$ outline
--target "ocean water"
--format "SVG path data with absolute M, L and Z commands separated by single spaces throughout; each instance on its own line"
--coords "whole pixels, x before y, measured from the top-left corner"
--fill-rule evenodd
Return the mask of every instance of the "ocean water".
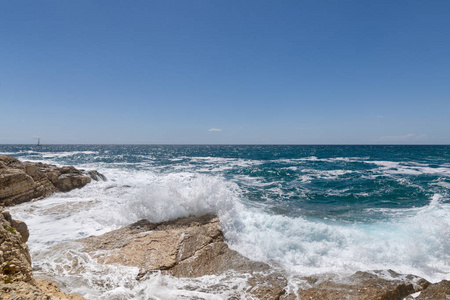
M 156 273 L 139 282 L 134 279 L 138 272 L 137 268 L 100 265 L 73 246 L 53 247 L 62 242 L 68 242 L 91 235 L 97 235 L 129 224 L 143 218 L 156 222 L 187 216 L 214 212 L 219 216 L 226 239 L 231 248 L 252 259 L 266 262 L 285 271 L 291 279 L 290 285 L 293 289 L 301 283 L 300 276 L 328 273 L 347 274 L 362 270 L 391 269 L 401 273 L 414 274 L 435 282 L 450 278 L 450 146 L 373 146 L 189 145 L 52 145 L 39 147 L 27 145 L 0 145 L 0 154 L 10 155 L 22 160 L 37 161 L 59 165 L 70 165 L 84 169 L 96 169 L 109 179 L 105 182 L 94 182 L 83 188 L 10 208 L 14 217 L 28 223 L 31 235 L 29 243 L 35 270 L 41 277 L 52 276 L 68 290 L 92 299 L 226 299 L 231 290 L 245 292 L 245 279 L 238 276 L 207 276 L 195 279 L 178 279 Z M 213 291 L 208 288 L 212 284 L 217 288 Z

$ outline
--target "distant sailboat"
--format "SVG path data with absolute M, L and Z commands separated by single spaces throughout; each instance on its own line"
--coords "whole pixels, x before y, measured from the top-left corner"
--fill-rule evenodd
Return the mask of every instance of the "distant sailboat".
M 42 146 L 40 143 L 40 138 L 38 138 L 37 146 Z

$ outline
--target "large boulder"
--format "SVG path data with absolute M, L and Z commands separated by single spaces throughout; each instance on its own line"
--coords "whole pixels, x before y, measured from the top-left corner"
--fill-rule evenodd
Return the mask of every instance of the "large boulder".
M 59 167 L 48 164 L 28 162 L 22 162 L 15 158 L 8 156 L 0 156 L 0 204 L 7 206 L 29 201 L 33 199 L 39 199 L 50 195 L 55 192 L 66 192 L 76 188 L 81 188 L 91 181 L 91 179 L 98 180 L 106 180 L 105 176 L 95 171 L 84 172 L 84 170 L 79 170 L 71 166 L 63 167 Z
M 92 236 L 79 241 L 87 252 L 101 263 L 108 264 L 119 264 L 127 266 L 134 266 L 140 268 L 140 273 L 137 279 L 144 277 L 149 272 L 158 271 L 178 277 L 196 277 L 211 275 L 227 274 L 227 272 L 236 272 L 248 276 L 248 287 L 247 292 L 258 299 L 278 299 L 284 292 L 287 281 L 283 275 L 275 271 L 268 264 L 253 261 L 230 249 L 225 242 L 218 218 L 209 214 L 198 217 L 189 217 L 155 224 L 146 220 L 142 220 L 123 228 L 98 236 Z

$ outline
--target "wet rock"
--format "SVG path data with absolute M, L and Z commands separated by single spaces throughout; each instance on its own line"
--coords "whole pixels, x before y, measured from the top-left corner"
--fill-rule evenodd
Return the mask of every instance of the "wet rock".
M 253 261 L 228 248 L 221 231 L 218 218 L 213 215 L 203 215 L 205 216 L 183 218 L 172 221 L 154 224 L 146 220 L 142 220 L 126 227 L 98 236 L 94 236 L 78 241 L 83 245 L 84 249 L 101 263 L 110 264 L 118 264 L 137 267 L 141 270 L 138 279 L 153 271 L 162 271 L 166 274 L 178 277 L 198 277 L 206 275 L 217 275 L 229 272 L 236 272 L 248 275 L 248 293 L 259 299 L 277 299 L 283 294 L 287 281 L 283 275 L 275 271 L 268 264 Z
M 71 166 L 65 167 L 58 167 L 49 164 L 26 162 L 22 162 L 15 158 L 8 156 L 0 156 L 0 204 L 7 206 L 29 201 L 33 199 L 39 199 L 50 195 L 55 192 L 66 192 L 76 188 L 82 187 L 91 181 L 91 178 L 95 180 L 106 180 L 105 176 L 95 171 L 90 171 L 86 173 Z
M 450 299 L 450 281 L 444 280 L 440 282 L 435 284 L 431 284 L 419 294 L 420 295 L 414 299 L 421 300 L 446 300 Z
M 328 276 L 303 278 L 312 287 L 298 290 L 297 294 L 291 293 L 280 298 L 282 299 L 339 299 L 392 300 L 403 299 L 407 296 L 416 292 L 424 289 L 428 286 L 429 282 L 422 278 L 412 275 L 403 275 L 390 270 L 383 271 L 359 272 L 347 277 Z
M 67 173 L 69 174 L 63 174 L 59 176 L 58 175 L 58 180 L 56 186 L 59 191 L 63 192 L 67 192 L 75 188 L 79 188 L 84 186 L 91 181 L 91 178 L 81 174 Z
M 95 170 L 90 170 L 92 171 L 88 171 L 87 173 L 93 180 L 98 181 L 100 180 L 107 181 L 107 180 L 106 176 L 105 176 L 97 171 Z

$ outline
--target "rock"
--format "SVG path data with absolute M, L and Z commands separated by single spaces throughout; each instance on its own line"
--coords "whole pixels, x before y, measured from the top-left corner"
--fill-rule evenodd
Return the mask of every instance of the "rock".
M 425 290 L 424 295 L 430 283 L 424 279 L 413 275 L 403 275 L 390 270 L 363 272 L 357 272 L 351 276 L 341 277 L 334 275 L 322 275 L 298 278 L 306 283 L 301 288 L 294 292 L 289 291 L 286 274 L 264 263 L 253 261 L 228 248 L 220 228 L 220 221 L 213 215 L 206 215 L 199 217 L 189 217 L 155 224 L 146 220 L 142 220 L 120 229 L 98 236 L 92 236 L 78 241 L 82 246 L 84 251 L 88 253 L 100 263 L 107 264 L 118 264 L 137 267 L 141 270 L 137 278 L 139 281 L 150 272 L 159 271 L 163 273 L 178 277 L 198 277 L 208 275 L 219 275 L 245 277 L 248 285 L 245 291 L 246 295 L 235 295 L 233 299 L 248 297 L 254 299 L 282 299 L 286 300 L 307 299 L 355 299 L 391 300 L 402 299 L 416 292 Z
M 58 190 L 63 192 L 67 192 L 75 188 L 79 188 L 82 187 L 91 181 L 91 178 L 83 175 L 73 174 L 74 173 L 70 173 L 66 174 L 63 174 L 58 177 L 58 180 L 56 186 Z
M 425 290 L 421 292 L 419 296 L 414 299 L 421 300 L 446 300 L 450 299 L 450 281 L 444 280 L 440 282 L 435 284 L 430 284 Z
M 55 283 L 47 281 L 36 281 L 36 284 L 34 285 L 24 282 L 16 282 L 9 284 L 5 284 L 0 282 L 0 299 L 11 300 L 78 300 L 83 300 L 84 298 L 77 295 L 67 294 L 61 291 Z
M 28 226 L 24 222 L 12 219 L 12 218 L 9 212 L 5 211 L 2 211 L 3 216 L 6 221 L 9 222 L 10 226 L 19 232 L 21 236 L 23 244 L 24 242 L 25 244 L 28 240 L 29 236 Z
M 301 299 L 343 299 L 388 300 L 404 299 L 407 296 L 418 291 L 422 290 L 428 286 L 429 282 L 422 278 L 412 275 L 405 275 L 399 274 L 391 270 L 385 271 L 357 272 L 349 277 L 339 278 L 332 276 L 328 278 L 324 277 L 315 277 L 303 278 L 312 285 L 312 287 L 299 290 L 297 295 Z M 291 294 L 283 297 L 280 299 L 296 299 L 297 296 Z
M 18 281 L 34 283 L 34 280 L 32 275 L 31 260 L 27 245 L 24 243 L 22 235 L 12 226 L 12 220 L 10 214 L 2 211 L 0 214 L 0 282 L 6 283 L 10 283 Z
M 97 171 L 93 170 L 89 171 L 87 173 L 93 180 L 98 181 L 100 180 L 107 181 L 107 180 L 106 176 L 105 176 Z
M 155 224 L 146 220 L 142 220 L 123 228 L 98 236 L 92 236 L 79 241 L 87 252 L 101 263 L 108 264 L 118 264 L 138 267 L 140 271 L 139 279 L 149 272 L 158 271 L 178 277 L 198 277 L 206 275 L 214 275 L 225 274 L 231 271 L 249 275 L 248 280 L 248 293 L 259 299 L 277 299 L 283 294 L 287 281 L 283 275 L 275 271 L 268 264 L 253 261 L 228 248 L 221 231 L 218 218 L 213 215 L 206 215 L 202 216 L 182 218 L 172 221 Z
M 86 173 L 71 166 L 62 167 L 58 167 L 48 164 L 28 162 L 22 162 L 15 158 L 8 156 L 0 156 L 0 204 L 7 206 L 29 201 L 33 199 L 39 199 L 48 196 L 55 192 L 66 192 L 76 188 L 82 187 L 91 181 L 91 178 L 95 180 L 106 180 L 106 177 L 96 171 L 90 171 Z
M 83 298 L 79 296 L 66 294 L 59 290 L 56 284 L 51 282 L 35 280 L 32 273 L 31 260 L 28 247 L 25 243 L 29 235 L 27 225 L 23 222 L 12 219 L 10 213 L 0 209 L 0 299 L 15 299 L 44 300 L 53 299 L 82 300 Z

